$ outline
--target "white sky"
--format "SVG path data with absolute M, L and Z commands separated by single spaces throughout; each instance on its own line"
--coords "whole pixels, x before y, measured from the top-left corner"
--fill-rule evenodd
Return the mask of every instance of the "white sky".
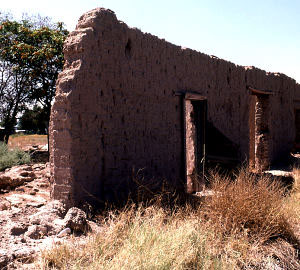
M 132 27 L 136 27 L 145 32 L 149 32 L 175 44 L 190 48 L 225 59 L 237 64 L 248 66 L 252 65 L 268 71 L 284 73 L 300 82 L 300 0 L 254 0 L 250 1 L 234 0 L 134 0 L 45 0 L 0 0 L 0 11 L 9 11 L 18 16 L 25 12 L 50 17 L 55 21 L 63 21 L 69 30 L 73 30 L 79 17 L 85 12 L 96 7 L 103 7 L 111 9 L 116 12 L 117 17 Z

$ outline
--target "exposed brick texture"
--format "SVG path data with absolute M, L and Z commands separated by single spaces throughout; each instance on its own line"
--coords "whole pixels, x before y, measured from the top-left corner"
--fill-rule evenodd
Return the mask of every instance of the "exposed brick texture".
M 268 163 L 283 156 L 292 148 L 295 137 L 295 125 L 294 100 L 296 95 L 300 99 L 300 87 L 294 80 L 282 74 L 269 73 L 253 67 L 244 67 L 189 49 L 174 45 L 135 28 L 129 28 L 125 23 L 118 21 L 113 11 L 102 9 L 95 9 L 81 16 L 75 31 L 70 34 L 65 43 L 65 66 L 57 81 L 57 91 L 51 117 L 51 159 L 53 188 L 52 196 L 57 199 L 61 199 L 70 205 L 77 204 L 89 197 L 101 201 L 121 196 L 125 192 L 123 183 L 131 181 L 133 170 L 143 169 L 146 178 L 166 179 L 176 186 L 180 186 L 185 180 L 184 149 L 183 96 L 175 95 L 178 91 L 199 93 L 207 98 L 208 120 L 229 139 L 239 146 L 239 157 L 241 161 L 249 158 L 249 116 L 251 96 L 247 86 L 270 90 L 275 93 L 268 98 L 268 147 L 256 149 L 269 157 Z M 266 135 L 262 132 L 262 142 Z

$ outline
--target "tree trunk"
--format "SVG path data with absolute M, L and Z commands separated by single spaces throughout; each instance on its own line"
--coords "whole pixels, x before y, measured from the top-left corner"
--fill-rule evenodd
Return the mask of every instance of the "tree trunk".
M 4 142 L 4 136 L 5 138 L 4 130 L 0 130 L 0 142 Z
M 16 120 L 16 116 L 14 115 L 6 124 L 5 122 L 4 129 L 5 127 L 4 132 L 4 140 L 6 144 L 8 144 L 9 136 L 14 133 L 14 128 Z

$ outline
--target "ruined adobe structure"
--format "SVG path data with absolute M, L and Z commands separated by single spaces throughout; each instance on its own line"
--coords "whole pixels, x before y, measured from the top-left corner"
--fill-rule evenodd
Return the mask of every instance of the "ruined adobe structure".
M 104 9 L 94 9 L 81 17 L 76 28 L 65 41 L 65 66 L 57 81 L 57 91 L 51 117 L 51 157 L 53 188 L 52 196 L 71 204 L 75 204 L 92 197 L 103 201 L 124 192 L 124 183 L 130 182 L 133 173 L 141 169 L 145 179 L 167 179 L 172 185 L 180 187 L 183 182 L 188 192 L 193 192 L 201 188 L 201 174 L 204 163 L 209 164 L 210 160 L 228 161 L 232 160 L 247 161 L 254 170 L 264 170 L 286 154 L 295 146 L 297 114 L 296 108 L 300 109 L 300 86 L 292 79 L 282 74 L 269 73 L 253 67 L 238 66 L 230 62 L 189 49 L 177 46 L 135 28 L 130 28 L 124 23 L 118 20 L 114 12 Z

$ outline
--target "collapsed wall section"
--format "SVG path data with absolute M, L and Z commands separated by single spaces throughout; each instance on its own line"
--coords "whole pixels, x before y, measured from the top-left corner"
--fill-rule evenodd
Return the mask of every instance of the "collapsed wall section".
M 51 115 L 51 157 L 53 189 L 52 197 L 63 200 L 69 204 L 77 204 L 88 198 L 99 202 L 120 197 L 128 192 L 127 188 L 137 172 L 142 172 L 144 179 L 168 179 L 175 187 L 184 186 L 183 117 L 183 100 L 179 93 L 191 92 L 206 96 L 208 109 L 207 113 L 208 121 L 227 138 L 238 145 L 239 157 L 241 161 L 249 157 L 249 113 L 250 95 L 246 85 L 252 85 L 264 89 L 272 89 L 275 93 L 270 100 L 271 156 L 275 158 L 287 149 L 293 140 L 294 131 L 291 106 L 296 85 L 295 81 L 283 75 L 270 74 L 255 68 L 245 68 L 217 58 L 171 44 L 152 35 L 146 34 L 119 21 L 112 11 L 99 8 L 91 11 L 81 16 L 75 31 L 70 34 L 65 44 L 65 66 L 57 81 L 57 92 Z

